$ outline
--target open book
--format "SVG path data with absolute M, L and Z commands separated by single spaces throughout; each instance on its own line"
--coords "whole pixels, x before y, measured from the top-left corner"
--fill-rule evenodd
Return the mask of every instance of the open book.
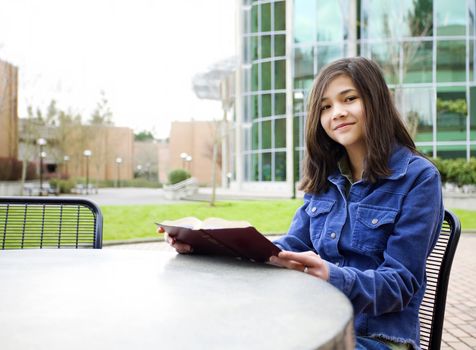
M 169 236 L 188 244 L 193 247 L 193 252 L 199 254 L 211 254 L 237 257 L 258 262 L 267 262 L 272 255 L 277 255 L 281 250 L 260 233 L 246 221 L 229 221 L 217 218 L 209 218 L 202 221 L 193 217 L 187 217 L 173 221 L 165 221 L 156 224 L 165 230 Z

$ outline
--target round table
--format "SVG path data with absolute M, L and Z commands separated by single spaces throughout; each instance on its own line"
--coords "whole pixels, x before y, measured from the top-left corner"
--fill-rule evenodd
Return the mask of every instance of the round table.
M 178 255 L 173 252 L 118 250 L 36 250 L 0 251 L 0 345 L 2 349 L 249 349 L 354 349 L 352 307 L 348 299 L 339 291 L 327 283 L 308 275 L 267 265 L 216 257 L 191 255 Z

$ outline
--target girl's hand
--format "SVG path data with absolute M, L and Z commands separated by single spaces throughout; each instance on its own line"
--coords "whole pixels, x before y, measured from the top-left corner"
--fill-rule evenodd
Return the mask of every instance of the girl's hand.
M 289 251 L 281 251 L 276 258 L 276 256 L 272 256 L 269 262 L 274 265 L 307 273 L 309 274 L 327 281 L 329 278 L 329 270 L 326 262 L 318 255 L 312 251 L 302 252 L 298 253 Z
M 157 232 L 157 233 L 162 234 L 163 232 L 165 241 L 179 253 L 182 254 L 188 254 L 193 252 L 193 250 L 191 246 L 185 243 L 178 241 L 174 238 L 169 236 L 167 232 L 161 227 L 158 227 Z

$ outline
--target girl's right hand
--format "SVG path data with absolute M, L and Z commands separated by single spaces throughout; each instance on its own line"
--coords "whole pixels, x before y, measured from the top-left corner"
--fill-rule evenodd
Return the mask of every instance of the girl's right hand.
M 167 232 L 161 227 L 158 227 L 157 232 L 159 234 L 164 234 L 164 237 L 165 241 L 179 253 L 182 254 L 189 254 L 193 252 L 193 250 L 191 246 L 185 243 L 178 241 L 174 238 L 169 236 Z

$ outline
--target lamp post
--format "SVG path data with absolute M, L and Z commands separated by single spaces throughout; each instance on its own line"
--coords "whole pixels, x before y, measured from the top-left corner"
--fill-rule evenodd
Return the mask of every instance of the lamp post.
M 184 152 L 183 151 L 180 155 L 180 157 L 182 160 L 182 167 L 185 171 L 185 163 L 186 159 L 188 156 L 188 154 Z
M 39 138 L 37 141 L 38 146 L 39 144 L 40 150 L 40 154 L 39 152 L 40 158 L 40 184 L 39 195 L 42 196 L 43 184 L 43 160 L 46 156 L 46 154 L 43 150 L 43 149 L 47 142 L 46 141 L 44 138 Z
M 68 155 L 65 155 L 64 158 L 64 176 L 66 180 L 68 177 L 68 163 L 70 159 Z
M 124 160 L 120 157 L 117 157 L 115 161 L 117 165 L 117 187 L 120 187 L 120 168 L 121 164 L 123 161 Z
M 191 166 L 192 156 L 188 155 L 187 156 L 185 159 L 185 160 L 188 164 L 188 167 L 187 165 L 189 173 L 191 173 Z
M 84 151 L 83 154 L 86 159 L 86 194 L 90 193 L 89 192 L 89 158 L 90 158 L 92 154 L 91 150 L 88 149 Z

